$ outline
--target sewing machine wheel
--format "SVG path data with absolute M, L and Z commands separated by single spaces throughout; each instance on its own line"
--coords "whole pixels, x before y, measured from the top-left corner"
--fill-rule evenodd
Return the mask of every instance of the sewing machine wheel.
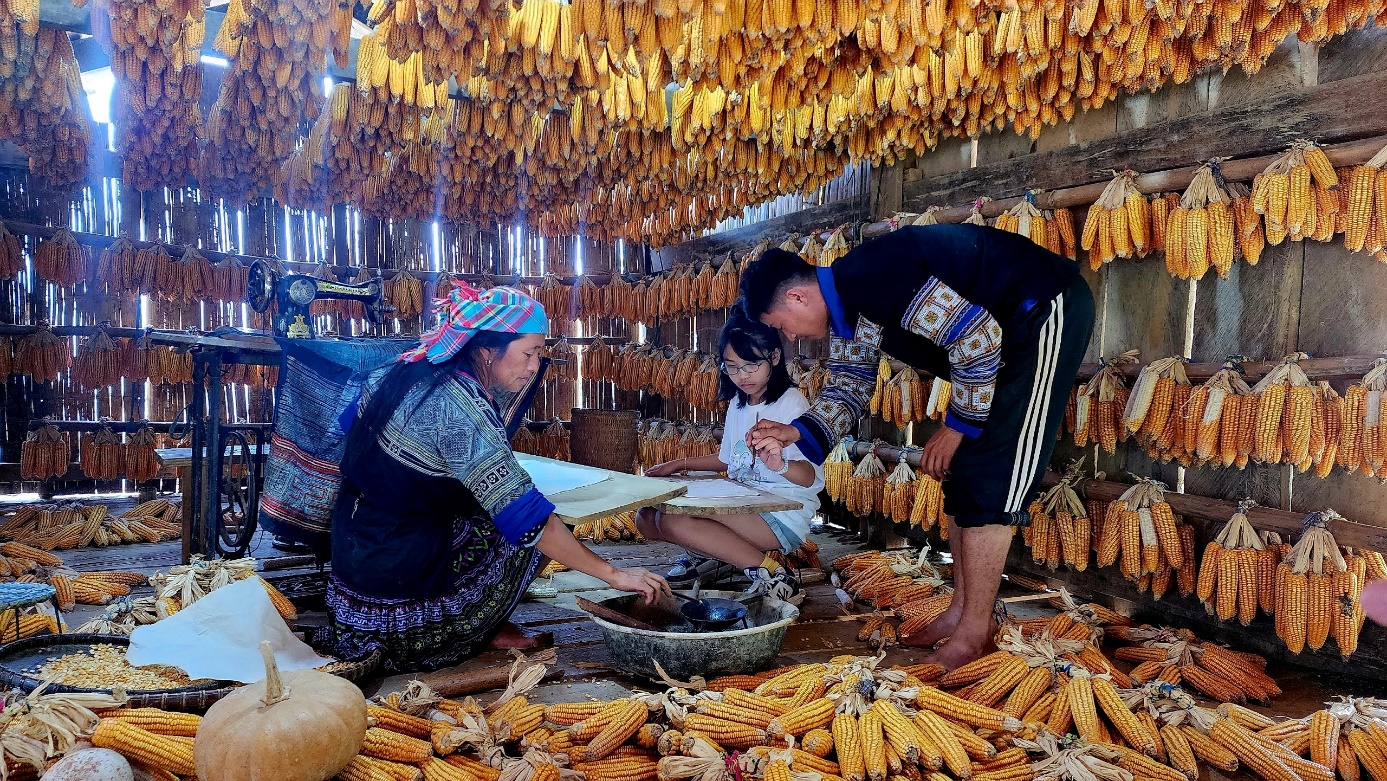
M 366 283 L 367 289 L 371 296 L 370 300 L 365 302 L 363 307 L 367 321 L 374 325 L 383 322 L 389 313 L 395 311 L 393 307 L 385 303 L 382 288 L 382 282 L 380 278 L 375 278 Z
M 263 313 L 269 310 L 274 299 L 276 289 L 278 282 L 278 276 L 274 270 L 262 262 L 257 260 L 249 268 L 247 281 L 248 301 L 252 309 L 258 313 Z

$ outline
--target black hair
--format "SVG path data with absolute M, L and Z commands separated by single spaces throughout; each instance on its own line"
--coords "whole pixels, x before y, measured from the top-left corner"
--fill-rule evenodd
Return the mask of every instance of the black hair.
M 435 364 L 425 359 L 413 362 L 399 362 L 393 365 L 368 399 L 349 429 L 344 457 L 344 470 L 347 462 L 365 455 L 377 441 L 397 409 L 414 389 L 422 385 L 425 389 L 421 403 L 442 387 L 460 370 L 465 370 L 480 378 L 481 350 L 489 348 L 503 354 L 522 334 L 480 330 L 457 354 L 445 361 Z
M 781 338 L 778 331 L 750 318 L 736 306 L 729 311 L 729 319 L 720 332 L 717 357 L 720 367 L 729 346 L 742 360 L 750 362 L 764 360 L 770 365 L 770 377 L 764 399 L 765 403 L 775 403 L 793 384 L 788 374 L 786 352 L 782 347 Z M 725 400 L 736 399 L 744 406 L 750 403 L 750 399 L 724 371 L 719 373 L 719 398 Z M 780 359 L 777 364 L 773 359 L 776 350 L 780 350 Z
M 796 254 L 780 248 L 772 248 L 765 251 L 742 271 L 740 286 L 742 305 L 748 317 L 757 321 L 772 309 L 788 288 L 797 284 L 813 283 L 816 276 L 815 268 Z

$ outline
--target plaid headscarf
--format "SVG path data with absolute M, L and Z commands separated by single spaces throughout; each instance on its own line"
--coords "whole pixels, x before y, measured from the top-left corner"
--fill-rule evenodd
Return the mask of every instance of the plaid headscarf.
M 439 326 L 423 335 L 419 347 L 401 355 L 400 361 L 413 362 L 425 359 L 435 364 L 444 362 L 455 355 L 480 331 L 493 331 L 518 334 L 547 334 L 547 317 L 540 302 L 516 289 L 507 287 L 497 287 L 479 291 L 462 282 L 456 282 L 448 298 L 435 301 L 436 312 L 444 317 Z

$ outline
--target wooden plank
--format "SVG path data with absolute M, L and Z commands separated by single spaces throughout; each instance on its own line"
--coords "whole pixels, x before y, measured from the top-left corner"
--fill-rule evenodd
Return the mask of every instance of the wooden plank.
M 681 495 L 686 491 L 685 487 L 672 484 L 667 481 L 615 472 L 561 462 L 564 466 L 602 472 L 606 479 L 597 483 L 554 494 L 547 497 L 556 507 L 555 514 L 567 523 L 575 525 L 648 506 L 654 506 Z M 525 454 L 520 460 L 553 461 Z
M 190 467 L 192 460 L 192 448 L 167 448 L 163 449 L 156 449 L 155 454 L 164 468 L 168 469 Z M 239 446 L 227 446 L 224 457 L 239 456 L 241 450 Z M 262 446 L 252 446 L 252 450 L 255 455 L 259 455 Z M 268 444 L 263 449 L 268 453 Z
M 1233 355 L 1241 355 L 1254 359 L 1278 360 L 1296 348 L 1296 333 L 1289 325 L 1299 319 L 1303 247 L 1301 243 L 1288 242 L 1277 247 L 1269 247 L 1256 267 L 1236 262 L 1227 280 L 1220 280 L 1212 273 L 1199 281 L 1196 293 L 1192 360 L 1201 363 L 1218 363 Z
M 1347 253 L 1340 242 L 1328 244 L 1307 242 L 1305 248 L 1305 267 L 1301 306 L 1302 316 L 1297 338 L 1297 347 L 1314 355 L 1378 354 L 1387 348 L 1387 319 L 1383 315 L 1383 301 L 1387 299 L 1387 265 L 1376 263 L 1366 256 Z
M 869 219 L 869 206 L 863 198 L 851 198 L 760 221 L 748 226 L 693 239 L 659 251 L 661 263 L 667 265 L 671 262 L 686 263 L 698 260 L 706 260 L 732 252 L 744 251 L 751 248 L 763 238 L 771 238 L 782 242 L 790 233 L 803 233 L 816 229 L 831 229 L 840 225 L 862 221 Z
M 1107 264 L 1106 276 L 1105 316 L 1103 320 L 1103 348 L 1109 357 L 1131 349 L 1140 349 L 1142 362 L 1182 354 L 1188 295 L 1188 282 L 1172 278 L 1160 258 L 1150 258 L 1144 261 Z
M 996 197 L 1019 195 L 1029 188 L 1052 189 L 1108 180 L 1105 170 L 1127 168 L 1145 171 L 1169 170 L 1211 157 L 1243 157 L 1279 149 L 1299 137 L 1314 137 L 1330 143 L 1387 133 L 1387 114 L 1361 96 L 1382 93 L 1387 87 L 1387 72 L 1375 72 L 1308 89 L 1285 90 L 1242 105 L 1222 107 L 1204 114 L 1161 123 L 1124 133 L 1121 137 L 1084 141 L 1055 151 L 1030 155 L 954 174 L 928 178 L 906 188 L 904 202 L 907 210 L 917 211 L 931 204 L 959 204 L 981 192 Z
M 683 496 L 663 502 L 658 507 L 663 513 L 706 516 L 739 515 L 802 509 L 803 504 L 756 488 L 737 481 L 729 481 L 756 492 L 755 497 L 734 497 L 692 498 Z M 679 479 L 684 482 L 702 480 L 725 479 L 716 477 L 684 477 Z
M 1364 29 L 1352 30 L 1343 35 L 1334 37 L 1321 44 L 1318 73 L 1318 83 L 1324 84 L 1358 76 L 1387 68 L 1387 27 L 1369 27 Z

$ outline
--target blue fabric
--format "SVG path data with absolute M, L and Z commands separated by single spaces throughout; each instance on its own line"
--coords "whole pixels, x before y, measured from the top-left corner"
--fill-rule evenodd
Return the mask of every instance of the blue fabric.
M 976 438 L 980 436 L 982 432 L 981 428 L 971 425 L 963 421 L 951 411 L 946 414 L 944 425 L 971 438 Z
M 347 435 L 340 418 L 346 409 L 354 405 L 369 372 L 393 360 L 415 343 L 407 339 L 320 339 L 310 340 L 277 338 L 282 355 L 270 452 L 265 465 L 265 476 L 259 512 L 259 523 L 273 534 L 321 549 L 325 549 L 335 500 L 341 484 L 340 465 Z
M 821 293 L 824 298 L 831 320 L 835 335 L 843 339 L 852 340 L 854 336 L 854 327 L 848 323 L 843 303 L 838 293 L 832 272 L 829 267 L 817 267 L 816 273 Z
M 555 505 L 536 489 L 532 488 L 520 497 L 509 504 L 493 518 L 493 522 L 504 538 L 513 545 L 522 546 L 530 545 L 537 541 L 543 526 L 555 509 Z
M 790 424 L 801 433 L 801 439 L 796 444 L 806 459 L 817 465 L 823 464 L 826 457 L 826 453 L 815 433 L 811 432 L 805 421 L 803 417 Z

